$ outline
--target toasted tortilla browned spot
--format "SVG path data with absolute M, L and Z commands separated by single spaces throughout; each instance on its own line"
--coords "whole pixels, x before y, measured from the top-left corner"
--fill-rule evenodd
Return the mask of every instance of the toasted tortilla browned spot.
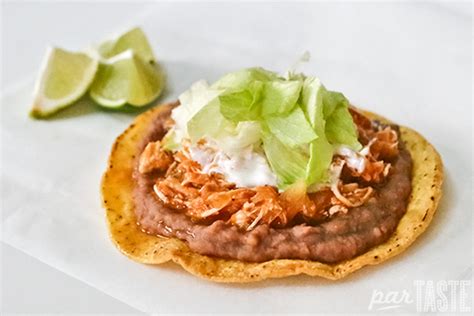
M 157 264 L 169 261 L 175 262 L 191 273 L 210 280 L 220 282 L 249 282 L 272 278 L 277 278 L 300 274 L 322 277 L 333 280 L 342 278 L 366 265 L 378 264 L 404 251 L 427 227 L 431 221 L 441 197 L 441 187 L 443 179 L 443 167 L 439 154 L 422 136 L 412 129 L 401 127 L 401 136 L 412 156 L 413 164 L 412 192 L 406 214 L 402 218 L 395 232 L 388 241 L 373 248 L 367 252 L 352 259 L 336 264 L 326 264 L 314 261 L 278 259 L 260 263 L 249 263 L 236 260 L 229 260 L 208 257 L 192 252 L 185 243 L 175 238 L 167 238 L 149 235 L 142 231 L 136 223 L 132 197 L 133 183 L 132 174 L 135 156 L 139 155 L 137 145 L 140 138 L 147 133 L 149 125 L 158 115 L 164 115 L 171 111 L 172 104 L 165 104 L 152 109 L 137 117 L 134 122 L 123 134 L 119 136 L 113 145 L 107 169 L 102 180 L 102 194 L 110 235 L 114 243 L 125 255 L 138 262 L 149 264 Z M 373 113 L 365 112 L 366 115 L 388 123 L 389 121 Z

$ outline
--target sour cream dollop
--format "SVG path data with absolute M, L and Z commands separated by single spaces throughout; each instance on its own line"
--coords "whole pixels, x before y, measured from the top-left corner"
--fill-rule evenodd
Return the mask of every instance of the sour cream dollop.
M 366 159 L 365 159 L 368 152 L 368 149 L 364 147 L 361 151 L 357 152 L 346 146 L 342 145 L 337 148 L 336 153 L 336 154 L 340 155 L 344 157 L 348 166 L 353 169 L 360 173 L 361 173 L 365 170 L 366 164 Z
M 276 176 L 272 171 L 263 153 L 253 150 L 251 145 L 238 152 L 226 153 L 207 142 L 204 144 L 196 144 L 189 147 L 189 152 L 191 159 L 197 162 L 201 165 L 203 172 L 207 174 L 218 173 L 224 175 L 226 181 L 234 183 L 239 187 L 251 187 L 268 185 L 273 186 L 277 186 L 277 180 Z

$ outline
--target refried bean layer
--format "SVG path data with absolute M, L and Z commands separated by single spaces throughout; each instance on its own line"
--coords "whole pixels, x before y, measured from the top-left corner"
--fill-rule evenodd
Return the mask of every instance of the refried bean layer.
M 134 174 L 135 186 L 133 195 L 138 225 L 149 234 L 178 238 L 186 242 L 193 251 L 204 255 L 253 262 L 259 262 L 275 259 L 300 259 L 334 263 L 350 259 L 387 240 L 395 230 L 401 217 L 405 214 L 411 190 L 411 175 L 412 161 L 409 153 L 400 140 L 399 155 L 393 163 L 391 173 L 383 186 L 375 188 L 375 193 L 363 206 L 352 208 L 345 214 L 338 214 L 325 222 L 313 226 L 303 224 L 282 228 L 272 228 L 265 224 L 257 225 L 252 231 L 244 231 L 233 225 L 219 219 L 208 225 L 195 223 L 183 212 L 165 207 L 153 192 L 153 186 L 159 174 L 155 173 L 142 174 L 138 172 L 136 163 Z M 140 142 L 139 148 L 140 153 L 149 142 L 161 139 L 166 132 L 165 123 L 170 114 L 171 109 L 159 114 L 152 124 L 148 133 Z

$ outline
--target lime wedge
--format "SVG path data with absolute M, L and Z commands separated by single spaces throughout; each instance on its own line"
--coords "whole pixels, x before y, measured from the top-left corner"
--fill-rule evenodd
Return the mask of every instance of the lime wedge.
M 163 74 L 156 64 L 151 64 L 140 57 L 131 50 L 127 50 L 120 54 L 101 63 L 95 78 L 90 89 L 90 95 L 94 101 L 103 106 L 111 108 L 117 108 L 127 103 L 137 107 L 143 106 L 149 103 L 158 97 L 162 91 L 164 80 Z
M 43 62 L 43 66 L 36 84 L 34 95 L 34 100 L 30 115 L 37 118 L 46 117 L 70 105 L 84 95 L 93 80 L 98 67 L 98 60 L 84 53 L 74 53 L 63 50 L 59 48 L 49 48 Z
M 103 58 L 107 59 L 113 57 L 122 53 L 130 49 L 134 51 L 138 55 L 145 61 L 150 62 L 155 62 L 155 58 L 151 47 L 143 31 L 140 28 L 136 27 L 117 37 L 110 40 L 106 41 L 99 45 L 97 49 L 99 53 Z

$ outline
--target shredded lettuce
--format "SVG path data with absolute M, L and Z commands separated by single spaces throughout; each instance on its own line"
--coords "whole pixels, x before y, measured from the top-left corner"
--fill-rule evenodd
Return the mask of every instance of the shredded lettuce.
M 295 106 L 299 98 L 300 92 L 302 85 L 302 81 L 298 80 L 293 80 L 289 81 L 283 80 L 279 80 L 277 81 L 265 82 L 264 84 L 261 109 L 262 107 L 262 115 L 283 114 L 289 113 Z
M 165 136 L 162 142 L 167 150 L 176 150 L 184 137 L 194 142 L 204 138 L 212 139 L 223 151 L 229 153 L 242 151 L 250 146 L 255 150 L 264 152 L 271 169 L 277 175 L 279 188 L 283 189 L 297 182 L 304 181 L 307 187 L 327 181 L 329 166 L 332 160 L 334 147 L 342 144 L 350 146 L 355 149 L 360 148 L 357 138 L 357 131 L 349 111 L 349 101 L 340 93 L 326 90 L 318 79 L 291 72 L 285 79 L 276 73 L 259 68 L 250 68 L 227 74 L 210 86 L 204 81 L 197 82 L 186 92 L 180 96 L 181 105 L 173 110 L 172 118 L 176 121 L 175 127 Z
M 260 122 L 252 121 L 246 121 L 244 122 L 239 122 L 232 132 L 225 135 L 221 135 L 216 138 L 217 143 L 222 150 L 227 153 L 235 153 L 240 151 L 244 149 L 249 146 L 259 146 L 261 142 L 262 136 L 262 130 Z
M 278 115 L 266 117 L 264 121 L 270 132 L 274 135 L 283 143 L 288 146 L 293 147 L 300 145 L 309 143 L 318 137 L 317 136 L 311 125 L 306 118 L 302 109 L 298 106 L 286 116 Z
M 187 126 L 189 121 L 194 118 L 194 116 L 212 101 L 216 99 L 222 91 L 218 89 L 210 88 L 206 81 L 202 80 L 193 84 L 189 89 L 179 96 L 180 106 L 174 109 L 172 113 L 172 118 L 175 122 L 174 132 L 175 136 L 174 141 L 180 143 L 182 138 L 188 135 Z
M 286 145 L 270 132 L 267 131 L 263 133 L 263 148 L 268 161 L 273 171 L 277 176 L 278 182 L 278 186 L 280 189 L 284 189 L 297 181 L 305 178 L 306 171 L 306 167 L 308 163 L 308 155 L 302 150 L 297 150 Z
M 321 182 L 327 180 L 327 172 L 333 156 L 333 148 L 326 138 L 325 131 L 325 126 L 326 124 L 323 113 L 323 98 L 325 90 L 318 78 L 309 77 L 304 80 L 302 95 L 303 108 L 317 136 L 317 138 L 310 143 L 309 150 L 310 158 L 306 170 L 306 182 L 308 186 L 316 182 Z
M 212 88 L 217 89 L 224 89 L 243 90 L 247 89 L 250 84 L 257 81 L 263 82 L 272 81 L 278 79 L 278 74 L 258 67 L 254 67 L 233 72 L 226 75 L 217 81 L 212 85 Z
M 187 126 L 188 135 L 192 142 L 197 142 L 199 139 L 209 137 L 214 139 L 226 136 L 230 134 L 235 130 L 236 126 L 233 122 L 226 120 L 220 110 L 219 100 L 216 98 L 211 101 L 199 111 L 188 121 Z
M 165 150 L 169 151 L 173 151 L 177 150 L 181 147 L 180 143 L 175 142 L 177 138 L 176 134 L 176 130 L 173 128 L 165 135 L 161 141 L 161 145 Z
M 250 82 L 247 88 L 242 88 L 239 90 L 228 90 L 219 96 L 220 106 L 220 110 L 223 116 L 227 119 L 234 122 L 245 121 L 255 121 L 260 119 L 261 113 L 261 108 L 259 105 L 260 98 L 264 84 L 260 81 Z
M 361 145 L 358 141 L 357 129 L 356 128 L 349 110 L 349 103 L 342 93 L 331 91 L 325 91 L 323 100 L 324 106 L 323 110 L 326 121 L 326 127 L 325 132 L 328 139 L 332 144 L 344 144 L 349 146 L 356 150 L 361 149 Z

